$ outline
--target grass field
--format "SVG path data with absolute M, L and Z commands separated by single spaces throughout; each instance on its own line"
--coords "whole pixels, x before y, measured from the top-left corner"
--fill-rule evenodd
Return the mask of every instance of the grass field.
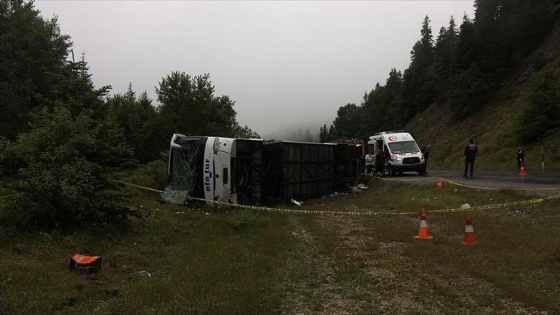
M 483 191 L 446 185 L 444 189 L 435 189 L 435 181 L 408 182 L 373 180 L 367 189 L 356 196 L 342 195 L 309 201 L 299 207 L 288 205 L 283 207 L 291 210 L 334 211 L 339 215 L 236 209 L 231 210 L 193 209 L 158 202 L 155 193 L 131 187 L 124 188 L 131 196 L 128 205 L 139 213 L 126 234 L 105 226 L 97 226 L 69 235 L 42 232 L 30 233 L 0 226 L 0 314 L 559 314 L 560 307 L 560 199 L 553 199 L 539 203 L 482 210 L 471 209 L 455 210 L 465 203 L 476 206 L 532 199 L 538 197 L 507 190 Z M 101 273 L 90 274 L 68 270 L 70 258 L 75 253 L 103 256 Z M 471 215 L 478 245 L 462 246 L 466 215 Z M 431 240 L 416 240 L 422 210 L 426 212 Z

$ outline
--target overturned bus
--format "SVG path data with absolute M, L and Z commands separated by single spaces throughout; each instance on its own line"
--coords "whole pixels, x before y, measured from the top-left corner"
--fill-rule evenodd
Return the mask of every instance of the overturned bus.
M 227 138 L 203 136 L 189 136 L 174 134 L 171 140 L 168 170 L 168 180 L 165 199 L 176 203 L 199 206 L 205 203 L 212 206 L 224 204 L 273 205 L 293 200 L 304 200 L 323 196 L 338 192 L 347 191 L 349 187 L 355 184 L 360 172 L 360 164 L 358 148 L 344 144 L 299 142 L 272 140 Z

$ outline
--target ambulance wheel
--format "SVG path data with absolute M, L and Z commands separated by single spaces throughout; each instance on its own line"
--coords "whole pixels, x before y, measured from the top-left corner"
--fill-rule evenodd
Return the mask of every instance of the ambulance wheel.
M 396 174 L 396 172 L 394 168 L 390 165 L 388 167 L 388 174 L 390 177 L 394 177 Z

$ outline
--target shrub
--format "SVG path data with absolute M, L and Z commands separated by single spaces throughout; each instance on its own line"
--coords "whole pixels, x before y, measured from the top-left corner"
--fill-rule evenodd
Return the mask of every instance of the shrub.
M 167 183 L 167 173 L 169 153 L 168 151 L 164 151 L 160 153 L 159 158 L 153 161 L 148 163 L 140 168 L 141 175 L 138 175 L 138 177 L 133 179 L 135 183 L 155 189 L 159 189 L 163 190 Z
M 94 121 L 86 111 L 74 116 L 63 106 L 57 106 L 51 111 L 44 109 L 33 115 L 32 131 L 19 136 L 16 143 L 3 143 L 10 155 L 20 160 L 23 166 L 17 170 L 16 175 L 9 178 L 10 185 L 3 185 L 14 192 L 7 200 L 11 221 L 16 224 L 43 228 L 66 228 L 87 223 L 106 222 L 123 224 L 127 216 L 127 209 L 118 203 L 119 198 L 110 191 L 112 184 L 110 174 L 126 161 L 132 154 L 130 148 L 125 147 L 122 133 L 112 121 Z

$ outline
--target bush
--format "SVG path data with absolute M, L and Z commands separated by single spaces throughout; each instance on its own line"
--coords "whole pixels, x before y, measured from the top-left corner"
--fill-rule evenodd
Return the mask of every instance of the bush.
M 169 151 L 165 151 L 160 153 L 159 159 L 154 161 L 150 162 L 141 168 L 141 172 L 142 176 L 138 179 L 140 185 L 163 190 L 167 183 L 168 162 L 169 156 Z
M 21 161 L 23 167 L 19 168 L 16 174 L 9 178 L 9 189 L 14 192 L 7 199 L 11 222 L 21 225 L 44 228 L 66 228 L 87 223 L 105 222 L 116 223 L 122 226 L 127 217 L 127 210 L 119 204 L 117 196 L 110 192 L 112 185 L 110 174 L 126 161 L 132 154 L 130 149 L 123 145 L 125 140 L 115 124 L 110 121 L 99 122 L 92 119 L 86 111 L 74 117 L 63 106 L 56 106 L 53 111 L 44 109 L 33 115 L 32 131 L 19 136 L 16 143 L 9 144 L 3 143 L 11 154 Z

